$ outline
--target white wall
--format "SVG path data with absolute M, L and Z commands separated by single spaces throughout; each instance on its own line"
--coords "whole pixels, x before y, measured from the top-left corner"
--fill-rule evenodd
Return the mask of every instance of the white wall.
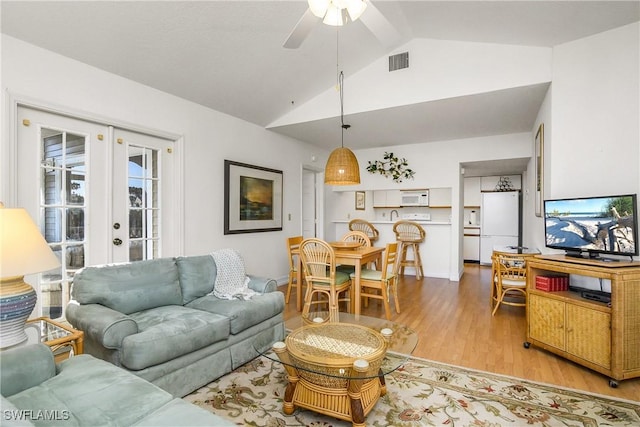
M 131 123 L 143 127 L 182 136 L 184 140 L 184 254 L 204 254 L 220 248 L 231 247 L 238 249 L 245 259 L 248 272 L 277 278 L 286 275 L 288 271 L 284 237 L 300 233 L 300 198 L 301 164 L 311 164 L 323 167 L 328 153 L 296 140 L 276 134 L 246 122 L 42 49 L 2 34 L 2 142 L 0 146 L 0 200 L 11 201 L 15 196 L 9 173 L 11 169 L 11 100 L 29 99 L 46 106 L 56 106 L 65 111 L 77 111 L 121 123 Z M 224 158 L 281 170 L 284 174 L 283 231 L 223 236 L 223 200 Z M 312 155 L 317 156 L 317 162 L 311 162 Z M 282 153 L 286 153 L 286 161 L 282 160 Z M 293 219 L 287 220 L 290 212 Z
M 640 23 L 635 23 L 620 28 L 554 47 L 553 61 L 552 108 L 551 114 L 553 125 L 551 136 L 545 152 L 549 167 L 547 192 L 544 197 L 553 198 L 605 195 L 615 193 L 639 193 L 640 186 Z

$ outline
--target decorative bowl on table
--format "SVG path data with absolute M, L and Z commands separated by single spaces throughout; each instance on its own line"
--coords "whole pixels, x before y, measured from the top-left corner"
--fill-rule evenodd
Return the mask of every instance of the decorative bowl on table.
M 360 247 L 361 243 L 360 242 L 348 241 L 334 241 L 336 242 L 331 242 L 329 243 L 332 248 L 337 249 L 355 249 Z

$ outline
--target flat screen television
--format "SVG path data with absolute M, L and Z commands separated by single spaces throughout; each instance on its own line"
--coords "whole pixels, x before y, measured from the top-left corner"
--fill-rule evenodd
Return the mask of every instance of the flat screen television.
M 565 250 L 569 256 L 597 258 L 601 255 L 609 255 L 637 256 L 639 248 L 636 243 L 638 238 L 638 225 L 635 213 L 637 209 L 637 199 L 636 194 L 628 194 L 599 197 L 588 197 L 548 200 L 544 200 L 545 238 L 546 247 L 556 249 Z

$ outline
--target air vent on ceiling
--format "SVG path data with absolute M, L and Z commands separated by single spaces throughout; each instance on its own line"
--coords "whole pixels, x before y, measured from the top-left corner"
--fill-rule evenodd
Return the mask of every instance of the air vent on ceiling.
M 409 66 L 409 52 L 401 53 L 389 56 L 389 72 L 401 69 L 408 68 Z

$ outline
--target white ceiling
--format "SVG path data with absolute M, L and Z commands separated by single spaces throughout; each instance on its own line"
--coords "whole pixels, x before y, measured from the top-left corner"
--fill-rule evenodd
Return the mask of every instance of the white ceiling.
M 255 1 L 15 1 L 2 0 L 1 4 L 2 32 L 9 35 L 141 83 L 265 127 L 294 108 L 335 85 L 336 29 L 318 24 L 298 49 L 284 49 L 282 44 L 307 7 L 305 0 Z M 346 75 L 352 74 L 414 38 L 426 38 L 542 46 L 552 46 L 628 24 L 640 20 L 640 1 L 399 1 L 371 0 L 402 35 L 393 46 L 383 46 L 360 20 L 341 28 L 339 35 L 340 64 Z M 529 87 L 349 115 L 349 147 L 360 148 L 530 131 L 548 85 Z M 340 118 L 333 118 L 279 127 L 272 130 L 330 149 L 335 147 Z

